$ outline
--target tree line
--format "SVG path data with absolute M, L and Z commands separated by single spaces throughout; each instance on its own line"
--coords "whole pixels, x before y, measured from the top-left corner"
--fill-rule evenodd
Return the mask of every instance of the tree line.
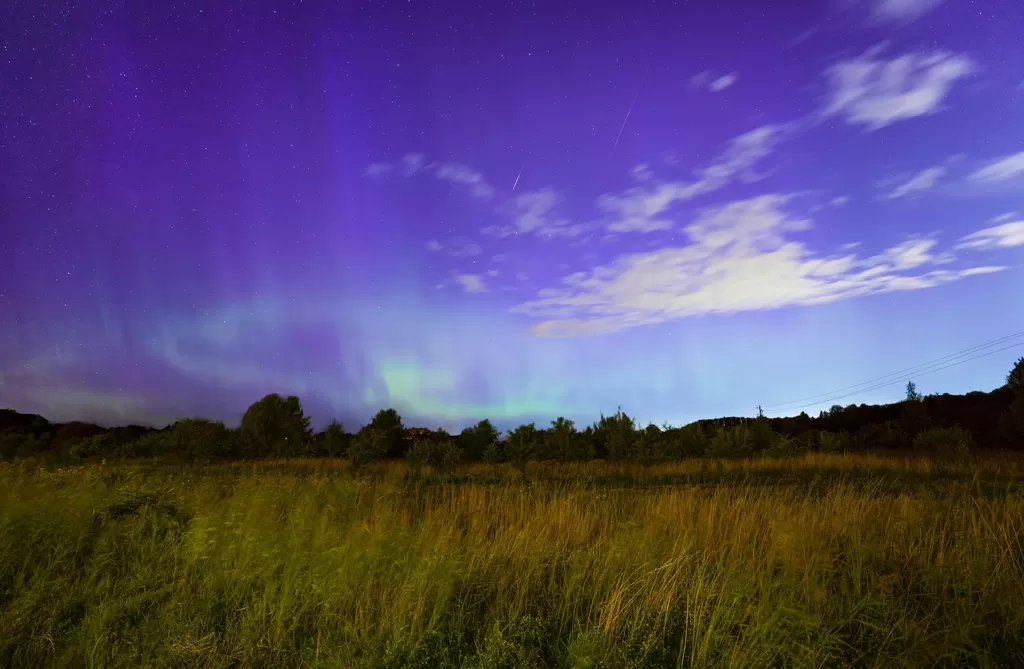
M 83 421 L 55 424 L 39 416 L 0 409 L 0 459 L 86 460 L 104 458 L 171 458 L 194 462 L 238 459 L 317 457 L 346 457 L 358 468 L 376 460 L 399 459 L 449 470 L 462 462 L 506 462 L 518 467 L 535 460 L 581 461 L 595 459 L 654 462 L 694 457 L 783 456 L 813 451 L 830 452 L 881 450 L 917 452 L 931 456 L 963 458 L 980 449 L 1024 450 L 1024 356 L 1015 363 L 1003 386 L 991 392 L 921 396 L 913 383 L 908 383 L 905 400 L 892 404 L 835 406 L 813 418 L 804 412 L 795 417 L 767 418 L 759 411 L 757 416 L 701 420 L 682 427 L 641 425 L 621 410 L 582 428 L 562 416 L 542 428 L 531 422 L 502 434 L 486 419 L 453 435 L 441 430 L 406 427 L 396 409 L 382 409 L 369 423 L 351 434 L 336 420 L 320 431 L 313 431 L 298 397 L 269 394 L 248 407 L 238 428 L 228 428 L 223 422 L 199 419 L 182 419 L 162 429 L 131 426 L 106 429 Z

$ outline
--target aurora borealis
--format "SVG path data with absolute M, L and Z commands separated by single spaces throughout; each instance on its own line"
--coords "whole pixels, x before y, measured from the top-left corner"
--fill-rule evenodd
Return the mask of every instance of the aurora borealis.
M 4 22 L 0 132 L 0 405 L 60 420 L 160 424 L 188 414 L 236 422 L 246 406 L 268 392 L 299 395 L 317 425 L 335 416 L 354 426 L 387 405 L 398 409 L 410 424 L 456 428 L 488 416 L 500 427 L 562 415 L 585 424 L 620 406 L 641 421 L 680 423 L 786 403 L 779 414 L 828 408 L 792 403 L 1024 330 L 1024 48 L 1024 7 L 1007 0 L 820 0 L 702 3 L 338 3 L 257 1 L 249 3 L 13 3 Z M 922 392 L 961 392 L 998 386 L 1020 348 L 923 376 Z M 842 404 L 899 399 L 899 383 L 841 399 Z

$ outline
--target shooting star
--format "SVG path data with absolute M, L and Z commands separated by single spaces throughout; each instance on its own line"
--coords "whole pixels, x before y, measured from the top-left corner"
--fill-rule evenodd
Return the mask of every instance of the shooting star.
M 512 188 L 512 191 L 514 191 L 519 181 L 521 176 L 522 171 L 521 169 L 515 180 L 514 184 Z
M 623 131 L 627 123 L 634 105 L 642 89 L 645 80 L 650 68 L 650 64 L 648 64 L 637 91 L 629 107 L 625 118 L 613 145 L 612 151 L 609 154 L 613 153 L 621 137 Z

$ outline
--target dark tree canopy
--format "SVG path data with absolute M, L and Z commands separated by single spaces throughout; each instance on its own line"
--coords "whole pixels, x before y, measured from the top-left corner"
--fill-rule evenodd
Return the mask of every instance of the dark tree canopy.
M 1016 362 L 1014 366 L 1007 375 L 1006 384 L 1012 390 L 1017 391 L 1024 387 L 1024 357 L 1020 357 Z
M 381 409 L 372 419 L 369 426 L 378 433 L 378 437 L 383 440 L 383 446 L 386 457 L 392 458 L 403 457 L 403 435 L 404 429 L 401 417 L 394 408 Z
M 306 454 L 310 435 L 309 418 L 304 415 L 299 398 L 294 396 L 284 397 L 277 394 L 270 394 L 250 406 L 243 416 L 241 423 L 241 435 L 245 443 L 245 447 L 258 457 L 274 455 L 287 457 Z

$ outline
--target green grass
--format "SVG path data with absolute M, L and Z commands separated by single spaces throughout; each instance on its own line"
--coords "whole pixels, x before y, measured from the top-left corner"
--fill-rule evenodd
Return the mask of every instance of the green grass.
M 524 476 L 508 467 L 469 466 L 452 477 L 413 472 L 404 463 L 376 466 L 356 475 L 341 461 L 257 463 L 191 468 L 147 464 L 99 465 L 53 471 L 0 464 L 0 667 L 801 667 L 1024 667 L 1024 504 L 1021 461 L 1005 457 L 960 465 L 873 456 L 815 455 L 788 460 L 693 461 L 648 467 L 606 463 L 531 465 Z

